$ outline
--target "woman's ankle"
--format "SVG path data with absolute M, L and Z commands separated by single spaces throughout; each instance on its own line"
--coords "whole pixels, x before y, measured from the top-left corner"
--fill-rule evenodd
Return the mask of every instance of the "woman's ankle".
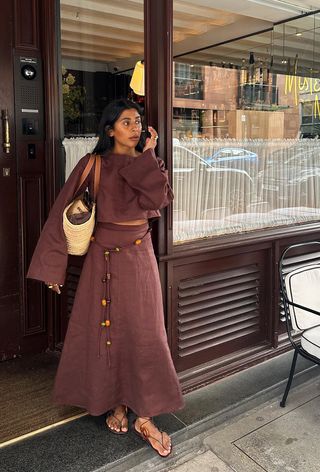
M 114 410 L 114 411 L 116 410 L 120 410 L 120 409 L 124 411 L 128 410 L 127 409 L 126 405 L 123 405 L 121 404 L 117 406 Z
M 141 424 L 148 421 L 152 421 L 152 418 L 151 417 L 147 417 L 137 416 L 136 421 L 137 422 L 140 424 Z

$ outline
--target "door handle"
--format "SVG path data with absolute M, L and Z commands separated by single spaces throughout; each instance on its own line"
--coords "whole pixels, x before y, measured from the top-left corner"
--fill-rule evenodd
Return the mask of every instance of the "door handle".
M 3 127 L 3 149 L 4 153 L 9 154 L 11 145 L 10 140 L 9 118 L 8 115 L 8 109 L 5 109 L 1 110 L 1 116 Z

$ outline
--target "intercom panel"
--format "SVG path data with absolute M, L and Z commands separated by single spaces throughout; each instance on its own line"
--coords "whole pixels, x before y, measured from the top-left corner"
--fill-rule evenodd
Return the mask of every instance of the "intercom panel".
M 43 86 L 42 65 L 39 57 L 25 56 L 20 54 L 15 57 L 14 71 L 16 126 L 16 138 L 25 141 L 29 141 L 30 143 L 44 139 L 44 114 L 43 91 Z M 33 153 L 31 152 L 29 157 L 33 159 Z

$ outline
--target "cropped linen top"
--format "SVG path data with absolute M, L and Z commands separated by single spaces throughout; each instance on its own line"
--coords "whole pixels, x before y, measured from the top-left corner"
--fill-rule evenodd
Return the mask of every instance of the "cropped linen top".
M 117 223 L 134 220 L 156 218 L 160 217 L 159 209 L 168 205 L 173 200 L 173 193 L 168 181 L 168 176 L 163 161 L 157 157 L 151 148 L 136 157 L 126 155 L 109 153 L 101 156 L 101 173 L 100 184 L 97 199 L 97 222 L 106 222 Z M 80 160 L 71 173 L 59 194 L 50 212 L 42 231 L 31 261 L 27 277 L 48 282 L 63 284 L 64 282 L 68 256 L 65 236 L 63 230 L 62 217 L 64 209 L 73 199 L 82 173 L 89 159 L 89 153 Z M 76 194 L 80 194 L 87 185 L 92 191 L 93 177 L 93 171 Z
M 146 219 L 160 216 L 159 210 L 169 204 L 173 197 L 172 191 L 168 182 L 168 178 L 163 161 L 155 156 L 154 151 L 150 149 L 137 157 L 109 153 L 102 158 L 100 187 L 97 199 L 97 222 L 115 222 L 113 223 L 138 219 Z M 83 165 L 83 169 L 88 161 L 89 156 L 85 156 Z

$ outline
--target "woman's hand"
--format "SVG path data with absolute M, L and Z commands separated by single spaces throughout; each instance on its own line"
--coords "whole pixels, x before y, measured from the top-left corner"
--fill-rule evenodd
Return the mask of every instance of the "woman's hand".
M 143 149 L 143 152 L 149 149 L 155 149 L 155 148 L 157 145 L 158 134 L 154 128 L 150 126 L 148 126 L 148 131 L 150 132 L 151 136 L 151 137 L 146 139 L 146 143 Z
M 60 287 L 61 287 L 63 286 L 55 283 L 46 282 L 47 287 L 51 290 L 57 293 L 57 294 L 61 294 Z

